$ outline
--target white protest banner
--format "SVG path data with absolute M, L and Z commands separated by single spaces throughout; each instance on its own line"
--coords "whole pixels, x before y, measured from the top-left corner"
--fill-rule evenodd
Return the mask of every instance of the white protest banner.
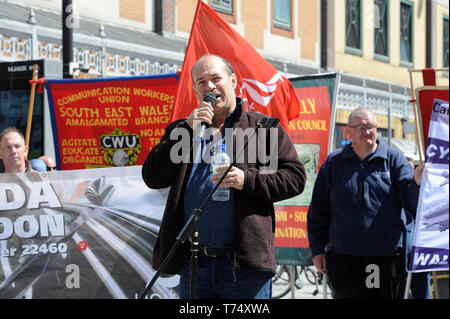
M 141 179 L 141 166 L 130 167 L 106 168 L 38 173 L 0 174 L 0 298 L 139 298 L 156 271 L 151 266 L 153 249 L 167 198 L 168 190 L 149 190 Z M 160 277 L 146 298 L 177 298 L 177 288 L 180 276 Z
M 409 268 L 410 272 L 433 271 L 441 271 L 449 269 L 449 262 L 448 258 L 449 252 L 449 103 L 441 100 L 435 99 L 433 105 L 428 137 L 428 145 L 426 149 L 426 157 L 421 186 L 412 246 L 412 253 Z

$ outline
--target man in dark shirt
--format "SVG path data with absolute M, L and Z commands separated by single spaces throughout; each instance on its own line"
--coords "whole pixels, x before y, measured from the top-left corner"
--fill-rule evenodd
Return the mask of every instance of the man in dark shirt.
M 291 140 L 279 124 L 275 129 L 276 152 L 271 158 L 275 163 L 269 171 L 258 153 L 254 162 L 249 151 L 245 151 L 244 161 L 238 161 L 225 178 L 221 187 L 229 187 L 232 193 L 228 202 L 212 202 L 204 208 L 198 226 L 200 234 L 200 255 L 198 264 L 196 298 L 271 298 L 271 278 L 275 270 L 274 245 L 275 220 L 273 202 L 289 198 L 301 193 L 305 184 L 305 172 Z M 159 144 L 152 149 L 143 165 L 142 174 L 145 183 L 151 188 L 171 187 L 153 255 L 153 267 L 158 268 L 173 245 L 178 234 L 190 215 L 192 208 L 199 208 L 206 196 L 218 181 L 221 174 L 212 175 L 205 151 L 213 153 L 217 150 L 216 144 L 228 139 L 234 143 L 233 147 L 227 142 L 227 152 L 231 160 L 242 147 L 233 134 L 238 131 L 242 133 L 248 129 L 254 130 L 262 115 L 245 111 L 243 101 L 236 97 L 237 78 L 229 62 L 218 56 L 209 54 L 200 58 L 191 71 L 195 94 L 200 102 L 209 91 L 216 95 L 215 106 L 202 101 L 187 119 L 179 120 L 169 124 Z M 171 274 L 181 273 L 180 284 L 180 298 L 187 298 L 190 284 L 189 273 L 189 246 L 184 245 L 174 256 L 163 272 Z M 193 141 L 201 122 L 209 124 L 213 139 L 205 138 L 201 143 L 200 156 L 195 150 Z M 188 161 L 175 160 L 174 156 L 179 154 L 173 150 L 187 142 L 182 138 L 188 135 Z M 266 133 L 264 148 L 271 143 L 270 133 Z M 224 165 L 217 171 L 222 174 L 228 166 Z M 260 130 L 254 139 L 259 142 Z
M 416 210 L 423 165 L 414 170 L 402 154 L 377 139 L 377 121 L 373 113 L 365 108 L 358 108 L 351 113 L 348 120 L 348 131 L 352 142 L 341 149 L 335 151 L 329 155 L 321 167 L 315 185 L 307 219 L 308 239 L 312 252 L 314 265 L 322 272 L 328 274 L 333 290 L 333 298 L 394 298 L 399 284 L 402 269 L 401 258 L 402 251 L 397 247 L 402 230 L 401 209 Z

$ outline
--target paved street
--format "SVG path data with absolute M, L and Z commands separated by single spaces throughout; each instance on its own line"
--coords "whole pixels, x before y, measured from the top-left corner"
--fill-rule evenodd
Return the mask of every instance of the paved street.
M 293 293 L 290 291 L 279 299 L 324 299 L 324 295 L 323 284 L 317 286 L 308 282 L 303 271 L 300 276 L 300 283 L 297 278 L 297 284 L 301 285 L 301 289 L 295 288 Z M 284 276 L 273 282 L 273 296 L 276 296 L 285 291 L 289 287 L 289 283 L 286 276 Z M 327 299 L 331 299 L 331 292 L 328 287 L 327 294 Z

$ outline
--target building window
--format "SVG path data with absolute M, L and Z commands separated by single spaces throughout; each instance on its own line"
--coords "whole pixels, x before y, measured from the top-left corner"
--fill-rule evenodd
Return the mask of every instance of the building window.
M 346 52 L 352 53 L 361 54 L 362 45 L 361 44 L 361 0 L 346 0 L 346 21 L 345 19 L 346 27 L 346 38 L 345 36 L 346 44 Z
M 291 0 L 273 0 L 273 22 L 274 26 L 280 28 L 288 30 L 292 30 L 292 15 Z
M 443 67 L 449 67 L 449 21 L 449 17 L 447 16 L 448 17 L 444 17 L 443 26 Z
M 228 14 L 233 15 L 233 1 L 231 0 L 211 0 L 211 8 L 215 10 L 216 11 Z
M 405 62 L 409 64 L 413 62 L 413 3 L 406 1 L 402 1 L 400 5 L 400 61 Z
M 374 41 L 375 55 L 383 58 L 387 58 L 389 54 L 389 27 L 388 23 L 389 11 L 389 0 L 374 0 L 374 17 L 376 20 L 374 24 Z

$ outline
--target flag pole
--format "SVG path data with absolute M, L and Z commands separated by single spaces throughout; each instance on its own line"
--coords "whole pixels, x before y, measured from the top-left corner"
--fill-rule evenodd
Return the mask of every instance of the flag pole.
M 412 102 L 415 116 L 416 136 L 416 140 L 418 145 L 418 149 L 420 165 L 424 163 L 422 156 L 424 146 L 423 141 L 422 124 L 419 120 L 419 112 L 418 112 L 416 100 L 414 88 L 413 79 L 412 73 L 418 71 L 416 70 L 408 70 L 409 72 L 411 88 L 411 98 L 410 102 Z
M 438 72 L 440 71 L 445 72 L 449 72 L 449 68 L 437 68 L 435 69 L 434 70 L 434 71 L 438 71 Z M 421 72 L 424 70 L 422 69 L 410 69 L 409 72 Z
M 433 292 L 433 299 L 439 299 L 439 293 L 438 288 L 437 275 L 435 271 L 433 271 L 430 276 L 433 281 L 433 286 L 432 284 Z
M 412 276 L 412 272 L 408 272 L 406 286 L 405 285 L 404 298 L 402 299 L 408 299 L 409 295 L 410 285 L 411 287 Z
M 33 71 L 32 80 L 30 81 L 31 85 L 30 101 L 29 102 L 28 116 L 26 132 L 25 145 L 29 146 L 30 137 L 32 121 L 33 112 L 35 95 L 36 87 L 38 83 L 38 64 L 34 64 Z
M 190 47 L 193 45 L 191 39 L 193 34 L 194 28 L 196 28 L 197 22 L 199 16 L 201 5 L 202 0 L 198 0 L 191 29 L 190 34 L 187 45 L 185 50 L 185 54 L 179 78 L 180 78 L 180 82 L 183 77 L 185 72 L 189 72 L 187 63 L 188 59 L 188 52 L 190 51 Z M 176 108 L 181 98 L 182 92 L 187 88 L 182 85 L 178 85 L 175 96 L 175 101 L 174 108 L 172 112 L 170 121 L 173 121 L 179 118 L 179 114 L 175 112 L 179 112 L 178 108 Z
M 421 123 L 419 120 L 419 114 L 416 101 L 415 92 L 413 81 L 413 72 L 419 72 L 419 70 L 413 70 L 408 70 L 410 79 L 411 91 L 411 100 L 409 101 L 413 103 L 414 114 L 415 116 L 416 137 L 416 141 L 418 146 L 419 159 L 421 166 L 424 162 L 422 156 L 422 151 L 424 147 L 423 140 L 422 132 L 423 132 Z M 408 299 L 412 278 L 412 272 L 408 272 L 404 293 L 403 299 Z
M 411 97 L 410 102 L 413 103 L 413 106 L 415 118 L 416 136 L 416 140 L 418 147 L 419 159 L 421 166 L 424 162 L 422 157 L 422 153 L 424 146 L 423 141 L 422 128 L 421 121 L 419 121 L 419 114 L 416 101 L 414 84 L 413 83 L 413 72 L 420 72 L 423 70 L 413 70 L 408 70 L 410 79 L 411 91 Z M 403 299 L 408 299 L 412 278 L 412 272 L 408 272 L 404 293 Z

